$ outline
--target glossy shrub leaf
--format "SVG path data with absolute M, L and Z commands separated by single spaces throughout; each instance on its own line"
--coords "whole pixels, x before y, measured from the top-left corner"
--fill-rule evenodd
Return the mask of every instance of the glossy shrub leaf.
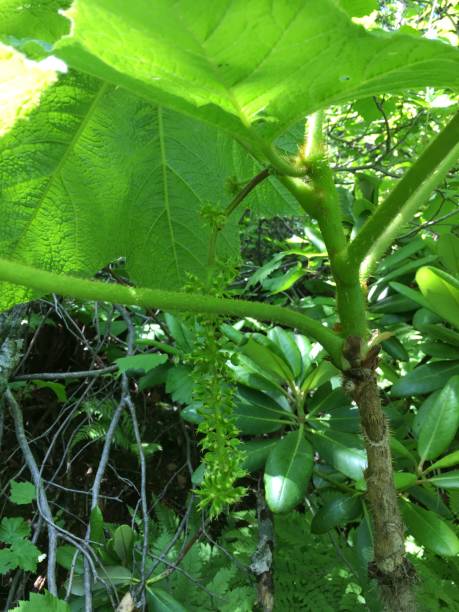
M 393 358 L 400 361 L 409 361 L 409 354 L 405 348 L 399 340 L 395 337 L 391 337 L 381 343 L 383 350 L 389 354 Z
M 113 549 L 120 561 L 128 565 L 132 562 L 132 554 L 135 537 L 135 535 L 132 529 L 129 525 L 120 525 L 115 531 L 113 537 Z
M 437 242 L 437 251 L 443 264 L 444 264 L 450 274 L 458 276 L 459 274 L 459 237 L 453 234 L 445 234 L 440 236 Z
M 439 43 L 402 35 L 370 33 L 358 26 L 331 0 L 322 0 L 319 12 L 315 0 L 294 0 L 273 4 L 268 0 L 220 0 L 210 3 L 206 0 L 170 2 L 161 0 L 152 3 L 147 0 L 78 0 L 67 14 L 72 22 L 71 34 L 56 45 L 55 52 L 75 67 L 117 84 L 162 105 L 204 120 L 245 138 L 252 138 L 249 126 L 254 126 L 271 139 L 297 120 L 319 108 L 378 93 L 425 86 L 452 86 L 457 83 L 458 56 L 455 49 Z
M 394 472 L 394 483 L 397 490 L 401 490 L 409 488 L 415 485 L 417 481 L 417 477 L 415 473 L 401 472 Z
M 160 588 L 154 588 L 148 587 L 147 590 L 148 612 L 186 612 L 186 608 L 181 605 L 172 595 L 165 590 Z
M 58 564 L 62 567 L 70 571 L 71 567 L 74 566 L 74 570 L 76 574 L 83 574 L 84 570 L 84 562 L 80 553 L 77 559 L 75 564 L 74 561 L 77 550 L 74 546 L 68 545 L 58 546 L 56 556 Z
M 266 394 L 284 409 L 288 410 L 289 406 L 289 402 L 281 386 L 273 382 L 260 374 L 252 371 L 243 365 L 239 355 L 239 363 L 242 365 L 235 365 L 229 364 L 235 380 L 242 385 L 249 388 Z
M 240 432 L 245 435 L 253 434 L 257 435 L 274 432 L 291 422 L 287 418 L 287 413 L 279 408 L 277 409 L 266 406 L 257 405 L 241 400 L 236 400 L 234 407 L 234 414 L 236 418 L 236 424 Z
M 455 375 L 449 380 L 446 385 L 433 402 L 429 404 L 428 410 L 425 413 L 419 432 L 417 447 L 421 460 L 429 460 L 437 458 L 440 454 L 446 450 L 455 437 L 459 424 L 459 375 Z
M 261 468 L 265 465 L 268 456 L 271 451 L 278 442 L 278 439 L 251 440 L 241 443 L 238 448 L 245 453 L 245 456 L 243 464 L 243 469 L 249 472 L 254 472 Z
M 418 440 L 420 432 L 423 427 L 424 422 L 433 409 L 433 407 L 436 403 L 441 392 L 441 390 L 437 390 L 428 396 L 423 402 L 418 409 L 417 413 L 413 420 L 412 427 L 412 431 Z
M 450 471 L 437 476 L 433 476 L 429 478 L 429 482 L 430 482 L 439 488 L 450 489 L 459 489 L 459 471 Z
M 302 358 L 298 347 L 295 341 L 293 333 L 285 330 L 279 327 L 273 327 L 268 332 L 268 338 L 278 345 L 283 355 L 291 370 L 294 377 L 296 378 L 300 376 L 302 368 Z
M 427 302 L 432 310 L 454 326 L 459 329 L 459 283 L 455 278 L 443 271 L 432 267 L 421 267 L 416 274 L 416 280 Z
M 409 492 L 411 496 L 436 514 L 438 514 L 449 520 L 453 518 L 453 515 L 447 505 L 442 501 L 440 493 L 434 486 L 427 482 L 423 482 L 422 486 L 415 486 L 411 488 Z
M 324 504 L 313 517 L 311 524 L 311 532 L 318 534 L 325 533 L 335 527 L 342 526 L 349 522 L 358 518 L 362 511 L 360 496 L 340 495 Z
M 337 369 L 333 364 L 328 361 L 322 361 L 317 367 L 313 369 L 305 379 L 301 386 L 301 391 L 306 392 L 319 387 L 328 381 L 339 373 Z
M 453 556 L 459 554 L 459 539 L 447 523 L 438 517 L 435 513 L 410 503 L 403 502 L 402 507 L 402 514 L 409 531 L 414 537 L 419 544 L 440 555 L 449 556 Z
M 334 467 L 349 478 L 356 480 L 360 480 L 364 478 L 364 471 L 367 466 L 367 462 L 366 453 L 363 448 L 360 438 L 355 435 L 330 430 L 326 431 L 316 432 L 310 438 L 315 449 L 319 452 L 320 458 Z
M 301 429 L 288 433 L 283 439 L 279 440 L 269 454 L 266 462 L 264 476 L 266 502 L 272 511 L 278 513 L 288 512 L 301 502 L 305 495 L 312 471 L 313 461 L 313 451 L 311 445 L 304 437 L 303 433 Z
M 95 542 L 101 544 L 105 542 L 103 514 L 99 506 L 95 506 L 91 511 L 90 516 L 90 536 L 91 542 Z
M 436 469 L 451 467 L 459 465 L 459 449 L 443 457 L 430 466 L 426 471 L 426 473 Z
M 276 382 L 281 384 L 292 378 L 292 375 L 286 362 L 274 352 L 272 351 L 255 340 L 250 338 L 248 342 L 241 348 L 241 352 L 252 360 L 257 366 L 261 372 L 269 373 L 273 377 Z
M 421 395 L 429 393 L 443 387 L 452 376 L 459 374 L 459 361 L 439 361 L 419 366 L 403 377 L 396 383 L 392 386 L 391 395 L 394 397 L 403 397 L 413 395 Z

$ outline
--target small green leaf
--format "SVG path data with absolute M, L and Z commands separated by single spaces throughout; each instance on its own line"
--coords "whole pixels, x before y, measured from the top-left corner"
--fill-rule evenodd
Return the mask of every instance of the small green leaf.
M 63 384 L 50 381 L 45 381 L 37 379 L 32 381 L 33 385 L 39 388 L 46 388 L 51 390 L 55 395 L 58 400 L 63 403 L 67 401 L 67 397 L 66 388 Z
M 427 473 L 433 470 L 438 469 L 459 465 L 459 450 L 458 450 L 451 453 L 440 459 L 433 464 L 424 472 Z
M 252 472 L 256 471 L 264 466 L 268 456 L 271 451 L 278 442 L 278 439 L 267 439 L 265 440 L 251 440 L 240 444 L 238 448 L 245 453 L 245 457 L 242 468 L 248 472 Z
M 17 566 L 27 572 L 33 572 L 36 570 L 38 562 L 38 558 L 41 554 L 39 549 L 29 540 L 23 539 L 24 540 L 19 540 L 13 543 L 11 547 L 11 551 L 15 558 Z
M 4 517 L 0 524 L 0 542 L 3 542 L 7 544 L 13 544 L 18 541 L 22 540 L 30 535 L 30 526 L 20 517 Z
M 264 477 L 266 501 L 271 511 L 278 513 L 288 512 L 301 502 L 305 495 L 312 471 L 313 461 L 313 451 L 311 445 L 304 437 L 302 429 L 289 433 L 275 445 L 269 454 L 266 463 Z
M 434 312 L 459 329 L 459 283 L 455 278 L 443 271 L 435 268 L 426 266 L 419 269 L 416 275 L 416 280 L 429 306 Z
M 352 17 L 361 17 L 366 16 L 378 9 L 378 4 L 377 0 L 338 0 L 339 5 Z
M 171 595 L 163 589 L 157 588 L 152 589 L 148 586 L 147 590 L 148 612 L 186 612 L 186 609 Z
M 117 359 L 115 361 L 121 373 L 125 373 L 130 370 L 135 371 L 143 370 L 145 373 L 163 364 L 168 360 L 168 356 L 163 354 L 140 354 L 138 355 L 130 356 Z
M 455 437 L 459 424 L 459 375 L 455 375 L 449 380 L 446 385 L 433 402 L 429 403 L 428 410 L 423 412 L 423 420 L 419 432 L 417 448 L 422 461 L 434 459 L 447 449 L 450 444 Z
M 57 555 L 56 553 L 57 562 L 60 566 L 69 571 L 72 567 L 74 563 L 75 556 L 78 551 L 74 546 L 68 545 L 62 545 L 57 548 Z M 74 570 L 76 574 L 83 574 L 84 568 L 84 561 L 80 552 L 74 566 Z
M 324 504 L 314 516 L 311 523 L 311 530 L 313 533 L 320 534 L 324 533 L 335 527 L 344 525 L 349 522 L 356 519 L 362 513 L 362 508 L 360 496 L 356 496 L 340 495 Z
M 36 499 L 36 490 L 34 485 L 30 482 L 17 482 L 13 480 L 10 483 L 11 490 L 10 497 L 10 501 L 18 505 L 24 505 L 29 504 Z
M 278 345 L 283 355 L 285 360 L 289 365 L 293 375 L 296 379 L 300 376 L 302 368 L 302 357 L 293 335 L 292 333 L 279 327 L 274 327 L 268 331 L 268 338 Z
M 409 354 L 399 340 L 395 337 L 391 337 L 381 343 L 383 350 L 387 352 L 390 356 L 397 360 L 402 361 L 409 361 Z
M 173 401 L 184 404 L 188 404 L 192 401 L 193 381 L 189 367 L 181 365 L 176 365 L 168 370 L 166 381 L 166 392 L 171 394 Z
M 10 548 L 2 548 L 0 551 L 0 575 L 5 574 L 18 567 L 16 556 L 13 553 Z
M 319 387 L 326 382 L 338 374 L 338 371 L 336 367 L 328 361 L 322 361 L 317 368 L 314 369 L 305 379 L 301 386 L 301 391 L 306 392 Z
M 322 459 L 353 480 L 360 480 L 364 478 L 364 471 L 367 466 L 367 458 L 361 440 L 355 435 L 327 430 L 329 431 L 314 432 L 311 438 L 314 447 L 319 453 Z
M 429 393 L 443 387 L 452 376 L 459 374 L 459 361 L 439 361 L 420 366 L 410 372 L 393 385 L 391 392 L 392 397 L 404 397 L 414 395 L 420 395 Z
M 253 434 L 257 435 L 265 433 L 270 433 L 278 430 L 291 422 L 288 418 L 288 413 L 279 408 L 275 409 L 267 406 L 256 405 L 236 398 L 234 409 L 234 414 L 236 417 L 236 424 L 241 433 L 245 435 Z
M 135 536 L 135 535 L 131 527 L 127 525 L 120 525 L 115 531 L 113 537 L 113 549 L 120 560 L 127 565 L 132 563 L 132 554 Z
M 17 607 L 9 611 L 11 612 L 70 612 L 70 607 L 66 602 L 58 599 L 51 595 L 51 594 L 47 592 L 43 594 L 31 593 L 30 592 L 29 601 L 20 601 Z
M 442 262 L 451 274 L 458 276 L 459 274 L 459 238 L 451 233 L 440 235 L 437 244 L 437 251 Z
M 91 510 L 90 517 L 90 528 L 91 542 L 94 542 L 102 544 L 105 542 L 104 527 L 104 521 L 102 513 L 98 505 Z
M 305 268 L 298 262 L 295 266 L 291 267 L 288 271 L 281 275 L 268 278 L 262 281 L 263 288 L 270 292 L 271 295 L 275 295 L 282 292 L 287 291 L 299 280 L 304 276 L 306 272 Z
M 430 477 L 429 481 L 437 487 L 447 489 L 459 489 L 459 471 L 452 471 L 436 476 Z
M 449 556 L 454 556 L 459 554 L 459 539 L 451 528 L 433 512 L 424 509 L 419 506 L 405 502 L 403 502 L 402 507 L 403 517 L 408 529 L 419 544 L 427 548 L 440 555 Z
M 251 338 L 241 349 L 242 353 L 251 359 L 262 371 L 269 372 L 274 378 L 276 382 L 282 384 L 292 379 L 292 375 L 286 363 L 279 357 L 269 349 Z
M 397 490 L 401 490 L 409 488 L 415 485 L 417 481 L 417 477 L 415 473 L 401 472 L 394 472 L 394 483 Z

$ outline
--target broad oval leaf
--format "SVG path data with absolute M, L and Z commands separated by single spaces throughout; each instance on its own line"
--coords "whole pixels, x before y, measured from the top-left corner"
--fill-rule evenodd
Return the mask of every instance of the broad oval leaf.
M 211 3 L 206 0 L 186 1 L 150 0 L 78 0 L 67 14 L 72 22 L 71 33 L 56 45 L 54 51 L 71 65 L 135 92 L 143 97 L 218 126 L 246 139 L 254 138 L 249 126 L 257 128 L 271 140 L 295 121 L 318 109 L 379 93 L 426 86 L 455 86 L 458 81 L 458 55 L 455 49 L 445 44 L 400 34 L 370 33 L 354 23 L 332 0 L 322 0 L 318 11 L 316 0 L 291 0 L 274 4 L 269 0 L 218 0 Z M 240 26 L 243 14 L 245 27 Z
M 312 471 L 313 461 L 313 451 L 311 445 L 305 438 L 302 430 L 298 429 L 287 434 L 283 439 L 279 440 L 268 456 L 265 468 L 264 477 L 266 501 L 272 512 L 279 513 L 288 512 L 301 502 L 305 495 Z
M 449 556 L 454 556 L 459 554 L 459 540 L 454 532 L 438 515 L 419 506 L 405 502 L 402 505 L 402 514 L 409 531 L 414 537 L 419 544 L 427 548 L 440 555 Z
M 439 361 L 419 366 L 410 372 L 393 385 L 391 392 L 392 397 L 403 397 L 413 395 L 420 395 L 429 393 L 443 387 L 452 376 L 459 374 L 459 361 Z
M 417 449 L 422 461 L 429 459 L 434 459 L 447 449 L 450 444 L 455 437 L 459 424 L 459 375 L 451 378 L 446 385 L 433 402 L 429 403 L 428 410 L 424 413 L 422 424 L 419 431 Z
M 335 527 L 341 526 L 357 518 L 362 513 L 362 505 L 359 495 L 350 496 L 348 495 L 340 495 L 324 504 L 313 517 L 311 524 L 311 530 L 313 533 L 320 534 L 324 533 Z

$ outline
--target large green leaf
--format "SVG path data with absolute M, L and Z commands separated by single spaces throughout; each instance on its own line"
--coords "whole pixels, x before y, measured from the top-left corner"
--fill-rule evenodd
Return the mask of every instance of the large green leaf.
M 450 444 L 455 437 L 459 424 L 459 374 L 451 378 L 438 396 L 431 402 L 423 415 L 422 424 L 419 431 L 417 448 L 422 461 L 434 459 L 447 449 Z
M 366 454 L 361 441 L 356 435 L 328 430 L 329 431 L 315 432 L 311 439 L 314 447 L 319 453 L 321 458 L 351 479 L 356 480 L 362 480 L 364 477 L 364 471 L 367 466 L 367 461 Z
M 266 462 L 264 477 L 266 501 L 270 509 L 274 512 L 282 513 L 290 511 L 304 498 L 311 475 L 313 463 L 313 450 L 310 444 L 304 437 L 302 429 L 298 429 L 287 434 L 271 451 Z
M 459 539 L 451 528 L 433 512 L 424 509 L 418 506 L 404 502 L 402 506 L 402 513 L 408 529 L 415 538 L 418 544 L 422 545 L 440 555 L 453 556 L 459 554 Z
M 400 397 L 425 394 L 443 387 L 450 378 L 459 373 L 459 361 L 439 361 L 420 366 L 416 368 L 394 384 L 391 391 L 392 397 Z
M 0 240 L 0 255 L 61 272 L 91 275 L 112 260 L 124 255 L 132 279 L 142 284 L 176 288 L 185 282 L 187 272 L 202 276 L 207 265 L 209 228 L 204 224 L 199 211 L 203 205 L 223 193 L 227 172 L 226 161 L 231 169 L 232 141 L 214 130 L 185 117 L 153 107 L 125 91 L 111 87 L 96 79 L 69 74 L 47 91 L 40 106 L 32 112 L 27 121 L 21 121 L 0 141 L 2 233 Z M 0 310 L 18 301 L 31 298 L 29 291 L 1 284 Z M 237 252 L 237 234 L 229 228 L 221 243 L 221 255 Z
M 168 0 L 77 0 L 67 14 L 72 22 L 71 34 L 57 44 L 55 51 L 71 65 L 129 89 L 153 101 L 212 123 L 244 138 L 252 139 L 249 131 L 253 125 L 271 139 L 294 121 L 319 108 L 378 93 L 425 86 L 457 86 L 459 82 L 459 53 L 445 44 L 404 35 L 376 32 L 370 33 L 352 22 L 348 15 L 331 0 L 322 0 L 319 11 L 316 0 L 293 0 L 273 3 L 269 0 L 216 0 L 210 3 L 206 0 L 181 0 L 172 3 Z

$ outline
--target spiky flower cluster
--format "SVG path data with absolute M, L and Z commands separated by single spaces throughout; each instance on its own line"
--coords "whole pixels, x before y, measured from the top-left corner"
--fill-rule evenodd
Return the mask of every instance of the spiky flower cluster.
M 196 323 L 196 332 L 193 351 L 188 358 L 193 367 L 192 374 L 194 383 L 192 400 L 200 406 L 199 411 L 203 419 L 198 428 L 199 433 L 203 436 L 200 442 L 203 453 L 203 461 L 205 468 L 203 480 L 196 493 L 200 496 L 200 507 L 208 509 L 210 516 L 217 517 L 227 505 L 236 503 L 245 493 L 244 487 L 234 485 L 235 481 L 247 474 L 243 468 L 244 453 L 239 450 L 238 430 L 233 413 L 235 386 L 230 370 L 226 364 L 229 357 L 228 350 L 228 342 L 220 331 L 221 317 L 198 316 Z M 224 287 L 229 286 L 229 270 L 217 264 L 217 269 L 213 275 L 211 292 L 215 295 L 222 295 Z

